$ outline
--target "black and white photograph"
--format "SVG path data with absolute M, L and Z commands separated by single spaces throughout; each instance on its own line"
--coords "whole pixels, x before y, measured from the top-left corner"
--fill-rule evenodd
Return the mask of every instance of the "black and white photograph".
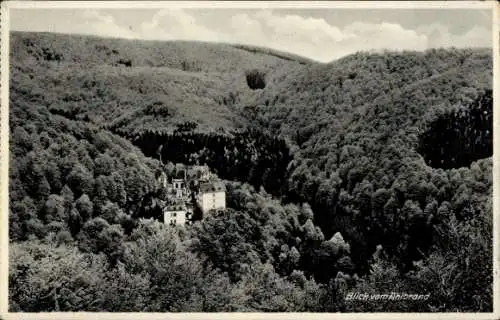
M 342 2 L 153 2 L 86 2 L 15 1 L 2 3 L 2 77 L 2 166 L 4 171 L 2 243 L 5 316 L 23 313 L 219 313 L 268 314 L 361 313 L 429 313 L 428 318 L 443 313 L 481 313 L 493 319 L 496 259 L 493 184 L 493 133 L 494 59 L 498 53 L 497 3 L 493 1 L 463 2 L 363 2 L 356 5 Z

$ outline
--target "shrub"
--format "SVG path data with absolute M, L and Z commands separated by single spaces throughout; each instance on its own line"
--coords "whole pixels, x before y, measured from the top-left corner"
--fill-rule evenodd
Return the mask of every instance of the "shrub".
M 266 85 L 266 83 L 265 76 L 266 76 L 265 72 L 258 70 L 254 69 L 246 72 L 246 77 L 247 83 L 250 89 L 254 90 L 259 89 L 264 89 Z

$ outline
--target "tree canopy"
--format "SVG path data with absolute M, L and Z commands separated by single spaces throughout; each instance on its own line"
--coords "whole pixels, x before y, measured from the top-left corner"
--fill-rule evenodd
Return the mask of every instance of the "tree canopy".
M 10 100 L 9 308 L 13 311 L 88 311 L 201 312 L 230 311 L 278 312 L 458 311 L 483 312 L 492 310 L 492 57 L 486 50 L 444 49 L 413 52 L 357 53 L 324 65 L 292 56 L 256 48 L 223 45 L 175 42 L 131 42 L 90 37 L 16 32 L 12 34 Z M 227 209 L 211 213 L 189 226 L 173 227 L 162 223 L 160 200 L 165 198 L 158 178 L 164 173 L 173 176 L 196 165 L 207 165 L 226 185 Z M 386 293 L 392 292 L 430 294 L 429 301 L 350 302 L 344 298 L 349 292 Z M 253 82 L 260 90 L 249 89 L 246 77 L 250 74 Z

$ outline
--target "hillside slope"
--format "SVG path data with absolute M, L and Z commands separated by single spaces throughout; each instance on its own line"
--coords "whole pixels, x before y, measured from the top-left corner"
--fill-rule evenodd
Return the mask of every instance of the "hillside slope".
M 452 311 L 491 310 L 492 248 L 492 55 L 487 49 L 444 49 L 415 52 L 357 53 L 324 65 L 293 56 L 251 47 L 200 43 L 132 41 L 48 34 L 13 33 L 11 57 L 11 162 L 12 218 L 18 237 L 23 240 L 34 234 L 63 229 L 60 223 L 68 220 L 77 239 L 81 221 L 92 211 L 131 232 L 141 200 L 154 188 L 153 177 L 160 164 L 149 157 L 188 164 L 208 164 L 222 178 L 252 184 L 251 198 L 260 187 L 284 202 L 267 208 L 264 200 L 246 207 L 237 196 L 234 200 L 238 219 L 216 218 L 199 230 L 238 230 L 224 236 L 224 246 L 236 254 L 226 262 L 217 248 L 221 240 L 211 234 L 207 243 L 194 243 L 196 254 L 211 254 L 214 258 L 208 261 L 230 275 L 231 284 L 239 283 L 236 275 L 249 273 L 249 264 L 267 261 L 286 280 L 298 271 L 320 284 L 326 299 L 338 299 L 328 311 L 380 311 L 381 305 L 348 305 L 340 297 L 347 291 L 380 292 L 379 282 L 395 284 L 389 290 L 430 292 L 432 298 L 425 305 L 393 304 L 389 310 Z M 62 205 L 75 197 L 78 207 Z M 69 153 L 71 162 L 57 158 Z M 345 248 L 339 257 L 338 241 Z M 73 151 L 61 147 L 67 143 Z
M 203 132 L 220 128 L 245 128 L 245 119 L 231 111 L 231 106 L 235 103 L 233 93 L 237 90 L 250 91 L 245 74 L 255 69 L 265 70 L 267 86 L 272 86 L 278 79 L 292 70 L 299 69 L 312 62 L 302 58 L 270 51 L 266 52 L 255 49 L 241 49 L 236 46 L 205 43 L 138 41 L 107 39 L 84 36 L 73 36 L 45 33 L 24 33 L 14 32 L 11 37 L 11 57 L 16 76 L 32 78 L 20 80 L 21 85 L 37 86 L 32 91 L 46 94 L 45 103 L 49 109 L 80 119 L 87 119 L 99 125 L 128 132 L 139 132 L 145 128 L 172 131 L 178 124 L 188 121 L 195 121 Z
M 243 114 L 258 127 L 266 128 L 271 135 L 288 137 L 298 146 L 289 173 L 289 199 L 309 201 L 315 210 L 317 222 L 327 236 L 338 230 L 344 231 L 339 220 L 352 219 L 351 213 L 360 211 L 363 223 L 352 221 L 348 224 L 358 225 L 361 230 L 352 229 L 351 237 L 370 234 L 360 225 L 372 226 L 372 206 L 363 207 L 357 200 L 360 189 L 368 188 L 370 197 L 378 190 L 391 190 L 404 196 L 399 201 L 401 206 L 408 200 L 419 202 L 423 211 L 429 202 L 429 191 L 422 185 L 433 184 L 434 176 L 444 174 L 442 170 L 430 168 L 417 151 L 426 146 L 419 146 L 419 140 L 439 115 L 444 116 L 461 107 L 466 109 L 485 94 L 491 97 L 492 75 L 492 64 L 491 53 L 486 50 L 432 50 L 422 53 L 411 52 L 378 54 L 359 53 L 324 65 L 314 65 L 282 82 L 277 90 L 263 91 L 252 105 L 241 106 Z M 460 152 L 472 155 L 466 165 L 492 154 L 492 100 L 484 111 L 487 116 L 483 126 L 475 132 L 479 138 L 481 131 L 490 136 L 480 146 L 484 151 L 474 150 L 450 150 L 449 159 Z M 454 190 L 447 197 L 437 196 L 439 202 L 452 199 Z M 487 200 L 491 194 L 478 194 Z M 444 158 L 440 162 L 445 166 L 448 159 Z M 412 255 L 411 249 L 405 248 L 406 253 Z M 440 141 L 444 145 L 454 141 Z M 475 159 L 473 154 L 482 155 Z M 468 146 L 459 142 L 458 146 Z M 419 190 L 418 184 L 425 190 Z

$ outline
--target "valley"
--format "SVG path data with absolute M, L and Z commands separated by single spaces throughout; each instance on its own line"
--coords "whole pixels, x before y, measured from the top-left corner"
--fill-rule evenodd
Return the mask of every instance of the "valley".
M 53 287 L 63 288 L 57 277 L 48 277 L 41 271 L 54 263 L 56 276 L 64 274 L 61 261 L 67 261 L 72 275 L 81 273 L 89 296 L 100 296 L 77 305 L 78 299 L 56 290 L 60 310 L 86 310 L 113 305 L 120 311 L 297 311 L 302 312 L 377 311 L 380 306 L 350 304 L 342 298 L 349 291 L 377 292 L 380 281 L 395 285 L 387 290 L 431 292 L 431 299 L 424 304 L 406 301 L 386 307 L 385 311 L 486 311 L 492 308 L 491 284 L 492 186 L 492 55 L 487 49 L 433 49 L 422 52 L 357 53 L 325 64 L 268 49 L 218 44 L 176 41 L 168 42 L 108 39 L 73 35 L 13 32 L 11 36 L 10 125 L 10 194 L 9 233 L 11 243 L 10 294 L 14 310 L 37 311 L 41 301 L 24 295 L 28 286 L 43 278 L 39 293 L 47 308 L 53 308 Z M 150 218 L 159 216 L 149 204 L 159 189 L 156 172 L 174 173 L 179 167 L 206 165 L 225 182 L 227 206 L 223 214 L 212 214 L 188 227 L 169 226 Z M 115 295 L 112 288 L 134 288 L 133 303 Z M 459 274 L 455 283 L 437 283 L 438 278 Z M 107 280 L 98 284 L 92 273 Z

